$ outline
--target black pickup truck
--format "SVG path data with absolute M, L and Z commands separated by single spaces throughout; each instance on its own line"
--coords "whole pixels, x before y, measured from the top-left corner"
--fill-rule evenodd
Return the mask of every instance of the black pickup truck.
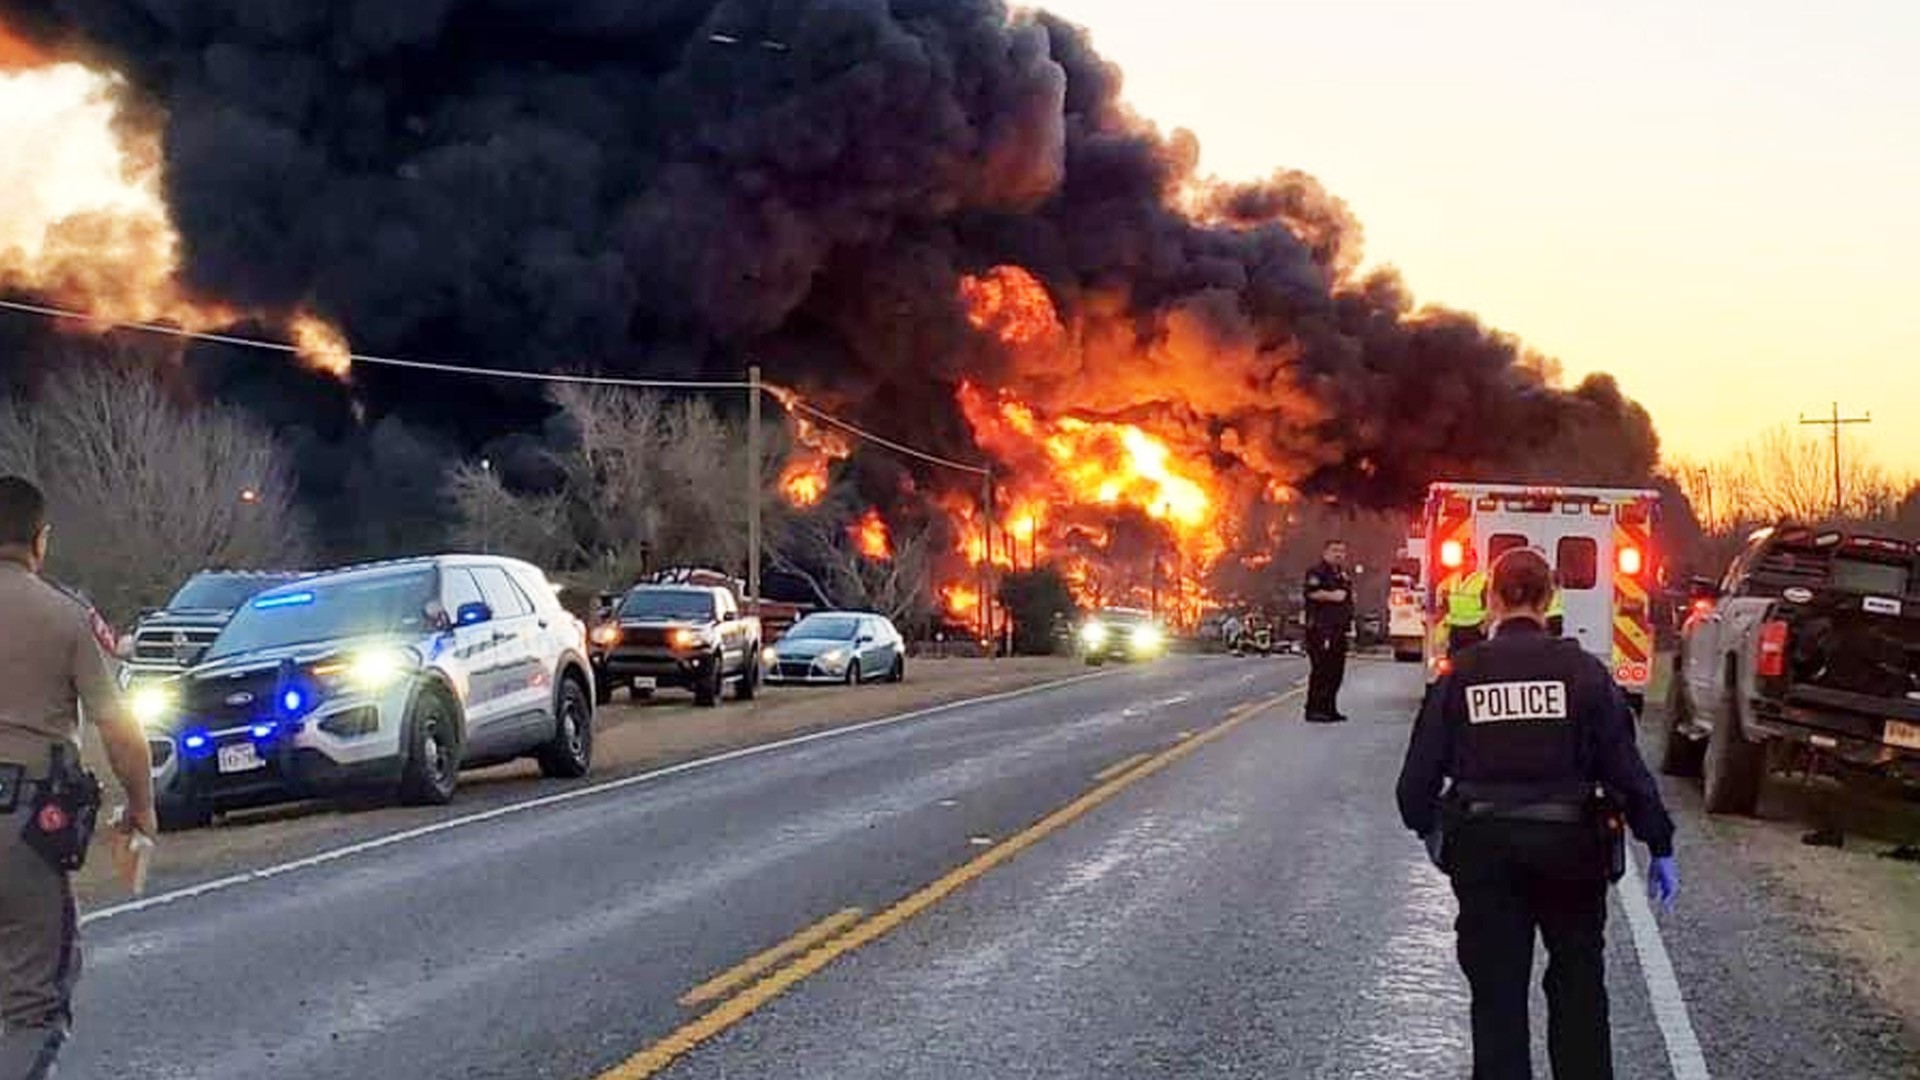
M 1703 777 L 1708 812 L 1750 815 L 1755 811 L 1767 773 L 1810 753 L 1906 780 L 1920 779 L 1920 546 L 1909 541 L 1785 523 L 1756 531 L 1720 581 L 1694 580 L 1671 692 L 1664 770 L 1673 775 Z
M 616 686 L 625 685 L 638 697 L 638 684 L 691 689 L 699 706 L 716 706 L 730 683 L 740 701 L 754 698 L 762 682 L 762 633 L 759 618 L 741 613 L 736 596 L 727 587 L 689 584 L 642 584 L 628 591 L 589 635 L 599 703 L 605 704 Z

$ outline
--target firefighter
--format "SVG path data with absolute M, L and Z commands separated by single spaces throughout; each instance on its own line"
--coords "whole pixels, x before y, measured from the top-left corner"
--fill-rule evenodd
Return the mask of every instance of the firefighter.
M 121 706 L 103 654 L 112 647 L 112 632 L 87 605 L 38 577 L 49 539 L 44 497 L 31 482 L 0 476 L 0 625 L 7 629 L 0 636 L 0 1029 L 0 1080 L 40 1080 L 50 1074 L 71 1022 L 71 996 L 79 970 L 76 908 L 68 875 L 83 861 L 98 802 L 98 783 L 78 766 L 82 707 L 129 799 L 123 832 L 156 833 L 147 737 Z
M 1649 898 L 1668 911 L 1678 890 L 1671 820 L 1636 747 L 1632 714 L 1604 666 L 1573 642 L 1548 638 L 1543 629 L 1553 584 L 1546 557 L 1531 548 L 1503 554 L 1492 574 L 1493 638 L 1456 654 L 1452 671 L 1431 689 L 1417 719 L 1396 794 L 1404 823 L 1428 841 L 1430 856 L 1450 876 L 1459 906 L 1457 955 L 1470 988 L 1475 1080 L 1526 1080 L 1531 1077 L 1528 1007 L 1535 933 L 1543 937 L 1550 957 L 1544 984 L 1549 1006 L 1549 1047 L 1555 1080 L 1607 1080 L 1613 1075 L 1604 969 L 1604 928 L 1609 883 L 1624 873 L 1624 823 L 1650 849 Z
M 1485 638 L 1487 575 L 1479 568 L 1477 551 L 1469 546 L 1465 551 L 1463 565 L 1444 587 L 1445 622 L 1447 627 L 1447 653 L 1453 655 Z

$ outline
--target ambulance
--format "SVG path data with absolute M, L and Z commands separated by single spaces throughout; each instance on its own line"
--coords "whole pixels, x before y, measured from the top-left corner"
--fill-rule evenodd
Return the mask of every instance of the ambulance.
M 1506 551 L 1520 547 L 1538 548 L 1553 565 L 1565 607 L 1564 633 L 1605 664 L 1636 709 L 1642 708 L 1654 661 L 1653 594 L 1657 592 L 1660 571 L 1653 532 L 1658 518 L 1659 494 L 1652 490 L 1444 482 L 1432 484 L 1408 546 L 1418 552 L 1424 575 L 1421 588 L 1426 615 L 1425 657 L 1429 682 L 1448 670 L 1444 583 L 1461 572 L 1473 551 L 1480 569 L 1488 569 Z

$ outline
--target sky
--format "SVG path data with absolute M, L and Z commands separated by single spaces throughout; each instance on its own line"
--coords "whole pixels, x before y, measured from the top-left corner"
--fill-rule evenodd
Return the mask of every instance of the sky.
M 1199 135 L 1203 170 L 1242 179 L 1290 166 L 1311 173 L 1348 202 L 1364 225 L 1370 263 L 1397 265 L 1422 300 L 1471 310 L 1561 361 L 1569 378 L 1604 369 L 1652 412 L 1668 456 L 1711 459 L 1805 413 L 1872 413 L 1873 424 L 1848 430 L 1850 446 L 1903 473 L 1920 473 L 1920 277 L 1913 260 L 1920 238 L 1920 2 L 1883 0 L 1610 0 L 1607 4 L 1544 0 L 1051 0 L 1042 6 L 1092 29 L 1097 48 L 1124 68 L 1128 99 L 1146 118 Z

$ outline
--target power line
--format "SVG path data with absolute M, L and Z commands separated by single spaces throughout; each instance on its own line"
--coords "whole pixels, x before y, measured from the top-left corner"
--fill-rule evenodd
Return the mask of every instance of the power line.
M 514 380 L 655 389 L 718 390 L 751 388 L 747 381 L 668 380 L 568 374 L 403 359 L 348 352 L 347 358 L 351 363 L 443 373 Z M 0 299 L 0 308 L 122 330 L 299 355 L 301 350 L 292 344 L 256 338 L 197 331 L 155 323 L 108 319 L 75 310 Z
M 914 448 L 873 433 L 823 411 L 801 400 L 796 399 L 787 404 L 792 411 L 800 412 L 849 434 L 903 454 L 943 467 L 982 476 L 989 476 L 992 471 L 988 467 L 963 463 Z
M 761 390 L 765 384 L 735 380 L 671 380 L 568 374 L 404 359 L 348 352 L 347 357 L 354 364 L 508 380 L 650 389 L 696 390 Z M 159 323 L 115 320 L 72 309 L 0 299 L 0 309 L 124 330 L 295 355 L 302 351 L 293 344 L 256 338 L 191 330 Z M 955 461 L 873 433 L 783 392 L 774 396 L 791 411 L 803 414 L 868 442 L 935 465 L 976 475 L 990 475 L 987 467 Z

